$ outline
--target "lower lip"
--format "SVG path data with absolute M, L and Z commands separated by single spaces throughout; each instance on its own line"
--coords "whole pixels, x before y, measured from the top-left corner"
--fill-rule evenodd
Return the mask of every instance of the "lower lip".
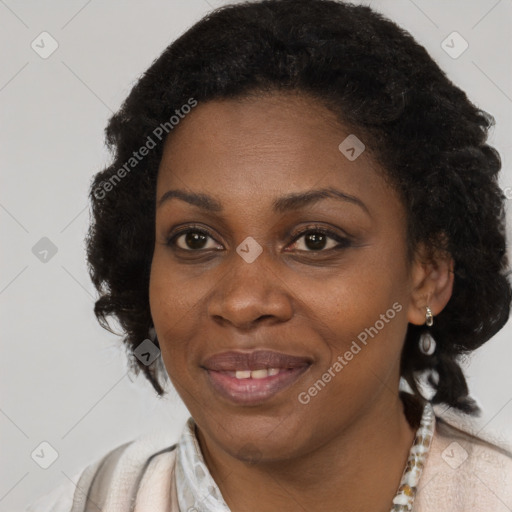
M 262 379 L 238 379 L 222 372 L 210 370 L 206 370 L 209 380 L 215 391 L 231 402 L 240 405 L 256 405 L 268 400 L 279 392 L 295 383 L 299 378 L 310 366 L 304 366 L 299 368 L 290 369 L 273 376 L 269 376 Z

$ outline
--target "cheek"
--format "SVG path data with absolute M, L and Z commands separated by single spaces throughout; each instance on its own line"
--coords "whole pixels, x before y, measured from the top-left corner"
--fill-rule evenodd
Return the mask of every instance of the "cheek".
M 152 262 L 149 290 L 149 300 L 152 319 L 156 330 L 163 362 L 169 377 L 176 391 L 183 397 L 183 392 L 187 389 L 185 365 L 187 350 L 187 345 L 184 341 L 186 328 L 186 310 L 190 310 L 189 301 L 179 292 L 173 275 L 168 271 L 168 267 L 162 263 L 156 255 Z
M 325 435 L 331 435 L 331 428 L 337 428 L 332 416 L 332 411 L 339 411 L 339 418 L 353 418 L 361 414 L 364 408 L 389 392 L 398 392 L 398 381 L 401 349 L 407 326 L 407 322 L 403 307 L 398 301 L 376 300 L 375 295 L 361 296 L 363 307 L 357 309 L 354 303 L 359 298 L 352 293 L 352 305 L 338 313 L 337 320 L 330 323 L 330 330 L 340 333 L 335 343 L 329 346 L 314 372 L 308 377 L 299 391 L 297 398 L 301 412 L 309 418 L 314 417 L 316 425 L 321 425 Z
M 324 353 L 317 370 L 308 381 L 310 386 L 322 378 L 330 390 L 324 395 L 335 401 L 345 401 L 350 397 L 354 399 L 362 394 L 369 395 L 389 378 L 392 371 L 398 369 L 403 341 L 408 326 L 406 313 L 408 292 L 407 267 L 405 258 L 386 247 L 370 247 L 357 253 L 357 257 L 347 265 L 343 271 L 323 281 L 321 285 L 310 286 L 308 305 L 315 314 L 316 330 L 324 329 Z
M 323 325 L 331 332 L 333 339 L 339 339 L 342 349 L 348 339 L 355 338 L 363 331 L 378 322 L 378 327 L 382 334 L 387 333 L 397 328 L 397 324 L 403 324 L 405 319 L 398 309 L 405 310 L 408 288 L 405 262 L 395 253 L 387 256 L 384 250 L 377 250 L 373 247 L 368 247 L 355 253 L 343 268 L 319 281 L 305 281 L 297 280 L 295 288 L 299 296 L 306 297 L 309 311 L 313 318 L 317 317 L 319 325 Z M 387 320 L 385 328 L 382 328 L 382 322 Z M 380 319 L 381 315 L 385 315 L 384 321 Z M 398 303 L 393 310 L 394 303 Z
M 214 287 L 219 278 L 213 273 L 207 272 L 200 276 L 195 277 L 186 271 L 176 271 L 177 267 L 169 262 L 169 256 L 164 249 L 155 249 L 151 270 L 149 285 L 149 298 L 151 314 L 157 333 L 164 362 L 171 377 L 185 368 L 185 362 L 191 358 L 193 348 L 189 342 L 190 339 L 199 339 L 201 335 L 201 320 L 204 314 L 205 307 L 204 302 L 210 289 Z

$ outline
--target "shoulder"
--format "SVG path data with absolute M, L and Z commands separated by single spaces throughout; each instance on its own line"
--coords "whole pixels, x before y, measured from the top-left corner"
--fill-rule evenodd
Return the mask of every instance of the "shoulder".
M 73 482 L 78 481 L 81 473 L 79 472 L 71 478 L 72 482 L 66 479 L 63 483 L 46 494 L 31 502 L 24 510 L 24 512 L 57 512 L 70 511 L 72 507 L 74 494 L 76 486 Z
M 138 499 L 137 495 L 140 489 L 147 487 L 147 480 L 161 474 L 165 470 L 167 477 L 173 471 L 177 444 L 166 432 L 160 431 L 140 437 L 116 447 L 101 457 L 92 462 L 70 480 L 66 481 L 60 486 L 33 502 L 26 508 L 24 512 L 80 512 L 87 509 L 93 505 L 103 510 L 108 510 L 109 504 L 115 504 L 117 510 L 122 510 L 122 505 L 130 506 Z
M 457 512 L 499 511 L 508 512 L 512 509 L 512 453 L 510 447 L 487 440 L 474 433 L 470 423 L 456 425 L 441 417 L 436 416 L 436 427 L 430 451 L 423 472 L 417 492 L 417 512 L 424 512 L 439 509 Z

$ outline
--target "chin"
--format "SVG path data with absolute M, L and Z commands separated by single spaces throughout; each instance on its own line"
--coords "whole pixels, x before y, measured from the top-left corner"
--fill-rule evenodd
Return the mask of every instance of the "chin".
M 274 462 L 289 459 L 297 456 L 301 446 L 304 446 L 311 437 L 303 428 L 306 423 L 305 418 L 298 418 L 285 412 L 281 415 L 272 416 L 258 415 L 235 415 L 221 414 L 213 420 L 209 418 L 199 419 L 195 421 L 207 436 L 213 438 L 214 442 L 224 451 L 238 460 L 251 464 L 267 462 Z

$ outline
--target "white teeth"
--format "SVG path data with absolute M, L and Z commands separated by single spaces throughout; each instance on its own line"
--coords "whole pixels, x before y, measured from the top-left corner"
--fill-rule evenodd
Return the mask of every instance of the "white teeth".
M 280 369 L 276 368 L 270 368 L 266 369 L 260 369 L 251 371 L 249 370 L 241 370 L 234 372 L 234 376 L 238 379 L 246 379 L 250 378 L 255 379 L 261 379 L 265 378 L 269 376 L 274 376 L 280 373 Z
M 255 370 L 251 372 L 251 378 L 256 379 L 262 379 L 267 377 L 268 375 L 268 370 L 266 369 L 258 369 L 260 370 Z

